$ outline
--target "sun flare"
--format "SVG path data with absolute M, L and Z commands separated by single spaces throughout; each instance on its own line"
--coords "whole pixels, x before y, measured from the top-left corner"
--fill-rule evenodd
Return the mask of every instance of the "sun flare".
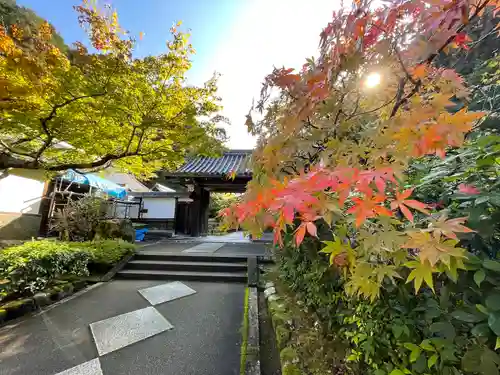
M 373 72 L 375 73 L 371 73 L 366 77 L 365 82 L 366 87 L 371 88 L 372 88 L 380 84 L 381 80 L 381 76 L 379 73 Z

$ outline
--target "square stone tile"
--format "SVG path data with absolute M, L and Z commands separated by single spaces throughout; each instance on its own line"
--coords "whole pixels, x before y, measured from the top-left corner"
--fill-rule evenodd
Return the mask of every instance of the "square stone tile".
M 153 305 L 157 305 L 166 302 L 183 297 L 196 293 L 197 292 L 186 285 L 180 282 L 176 281 L 144 289 L 138 291 L 141 295 Z
M 202 243 L 195 246 L 185 250 L 182 252 L 189 253 L 213 253 L 225 245 L 225 243 Z
M 174 327 L 153 307 L 149 307 L 120 315 L 104 320 L 90 324 L 90 328 L 99 354 L 101 356 L 168 330 Z
M 55 375 L 103 375 L 101 368 L 100 362 L 98 358 L 92 360 L 64 371 Z

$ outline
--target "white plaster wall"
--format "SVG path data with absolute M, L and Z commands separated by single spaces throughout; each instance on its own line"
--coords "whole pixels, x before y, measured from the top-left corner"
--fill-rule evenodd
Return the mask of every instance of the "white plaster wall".
M 144 208 L 149 210 L 147 213 L 143 213 L 143 218 L 175 218 L 175 198 L 162 198 L 144 197 L 143 200 Z
M 14 175 L 10 175 L 0 180 L 0 211 L 7 212 L 39 214 L 40 204 L 44 188 L 44 181 L 41 181 Z

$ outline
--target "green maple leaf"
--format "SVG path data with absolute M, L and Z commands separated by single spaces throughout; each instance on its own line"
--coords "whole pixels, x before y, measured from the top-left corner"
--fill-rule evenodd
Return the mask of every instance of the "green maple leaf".
M 414 281 L 415 294 L 417 294 L 423 282 L 425 282 L 434 292 L 434 288 L 432 275 L 435 270 L 427 260 L 423 262 L 417 261 L 410 261 L 404 264 L 405 266 L 412 269 L 408 277 L 406 283 Z
M 321 253 L 329 254 L 330 264 L 333 264 L 335 257 L 346 252 L 348 261 L 352 264 L 352 261 L 354 261 L 354 251 L 351 246 L 349 240 L 341 240 L 340 237 L 336 237 L 334 241 L 323 241 L 327 246 L 320 250 L 320 254 Z

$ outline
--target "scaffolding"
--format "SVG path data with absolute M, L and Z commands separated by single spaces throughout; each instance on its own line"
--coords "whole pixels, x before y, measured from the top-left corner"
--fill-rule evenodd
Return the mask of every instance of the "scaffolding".
M 57 177 L 52 182 L 53 187 L 49 191 L 47 198 L 49 199 L 49 206 L 47 214 L 46 232 L 50 233 L 55 220 L 55 213 L 60 210 L 64 210 L 68 206 L 70 201 L 80 199 L 85 196 L 92 195 L 103 200 L 106 206 L 103 212 L 103 219 L 121 218 L 134 219 L 140 219 L 144 210 L 144 206 L 142 198 L 134 200 L 122 200 L 111 197 L 99 189 L 83 183 L 72 181 Z

